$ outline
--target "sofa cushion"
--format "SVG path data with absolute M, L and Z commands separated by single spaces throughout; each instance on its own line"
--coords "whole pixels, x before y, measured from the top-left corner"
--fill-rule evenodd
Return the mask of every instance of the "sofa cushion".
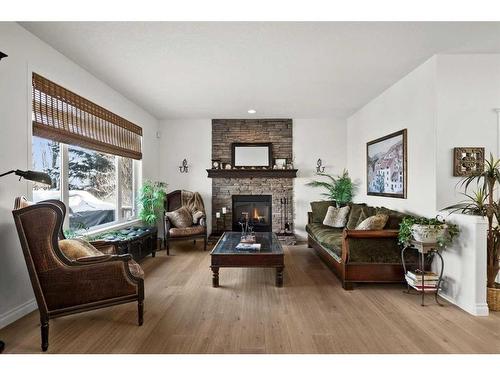
M 194 226 L 183 228 L 170 228 L 169 231 L 169 236 L 172 237 L 185 237 L 200 234 L 204 234 L 205 232 L 205 227 L 200 225 L 196 225 Z
M 193 223 L 193 218 L 191 214 L 187 208 L 183 206 L 178 209 L 174 211 L 170 212 L 167 212 L 166 214 L 171 223 L 177 228 L 185 228 L 190 227 Z
M 382 230 L 386 224 L 389 218 L 390 217 L 386 214 L 379 214 L 368 217 L 356 226 L 355 230 Z
M 342 250 L 343 232 L 343 228 L 334 228 L 324 225 L 320 223 L 313 223 L 306 225 L 306 230 L 309 235 L 317 242 L 331 253 L 333 252 L 339 260 L 341 258 Z
M 406 214 L 383 207 L 381 207 L 376 209 L 376 214 L 386 214 L 390 217 L 389 218 L 384 228 L 385 229 L 394 229 L 398 230 L 401 222 L 404 217 L 408 216 Z
M 335 228 L 344 228 L 347 222 L 350 207 L 348 206 L 343 207 L 339 208 L 331 206 L 329 206 L 327 212 L 323 221 L 323 225 L 329 226 Z
M 367 204 L 361 203 L 362 204 L 356 203 L 351 203 L 350 206 L 350 211 L 348 220 L 346 225 L 348 229 L 354 229 L 356 226 L 359 220 L 359 215 L 360 217 L 363 208 L 368 206 L 365 205 Z
M 65 239 L 59 241 L 59 247 L 66 257 L 71 260 L 75 260 L 79 258 L 100 256 L 104 254 L 98 250 L 92 245 L 83 239 Z
M 323 223 L 323 221 L 326 215 L 329 206 L 335 206 L 335 202 L 333 201 L 316 201 L 310 203 L 312 211 L 312 222 L 315 223 Z

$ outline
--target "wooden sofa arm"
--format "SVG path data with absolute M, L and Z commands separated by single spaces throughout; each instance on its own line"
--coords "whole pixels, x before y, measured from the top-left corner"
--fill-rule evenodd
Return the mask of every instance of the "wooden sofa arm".
M 397 230 L 356 230 L 344 229 L 343 236 L 345 238 L 397 238 L 399 231 Z

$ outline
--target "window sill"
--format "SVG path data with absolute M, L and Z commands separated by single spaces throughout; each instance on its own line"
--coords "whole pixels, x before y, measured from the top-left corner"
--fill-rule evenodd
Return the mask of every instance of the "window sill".
M 99 228 L 89 231 L 85 232 L 84 234 L 82 233 L 83 236 L 91 236 L 95 235 L 112 230 L 120 229 L 126 227 L 142 223 L 143 222 L 139 219 L 133 219 L 128 221 L 117 223 L 107 226 Z

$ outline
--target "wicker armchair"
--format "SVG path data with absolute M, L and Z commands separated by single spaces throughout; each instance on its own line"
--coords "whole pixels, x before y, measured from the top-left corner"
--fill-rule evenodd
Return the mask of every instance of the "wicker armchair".
M 42 348 L 43 352 L 48 350 L 49 319 L 129 302 L 138 302 L 138 324 L 143 325 L 144 275 L 140 266 L 134 262 L 129 254 L 121 255 L 108 254 L 71 260 L 65 256 L 59 248 L 58 240 L 65 235 L 61 232 L 66 209 L 61 201 L 47 201 L 29 206 L 24 199 L 17 198 L 13 214 L 32 285 L 40 313 Z
M 193 240 L 195 244 L 197 239 L 203 239 L 204 243 L 204 250 L 207 250 L 207 231 L 206 218 L 202 217 L 197 224 L 193 224 L 191 227 L 185 228 L 177 228 L 171 223 L 166 214 L 167 211 L 172 211 L 176 210 L 182 206 L 182 190 L 175 190 L 167 195 L 165 202 L 164 229 L 164 241 L 168 256 L 169 254 L 169 248 L 170 242 L 192 240 Z

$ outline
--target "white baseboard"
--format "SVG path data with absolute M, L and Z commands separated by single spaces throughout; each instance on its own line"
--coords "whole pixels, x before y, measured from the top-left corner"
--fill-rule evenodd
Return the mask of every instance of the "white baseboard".
M 482 304 L 463 305 L 459 304 L 451 297 L 443 293 L 439 293 L 439 296 L 460 308 L 466 312 L 474 316 L 488 316 L 489 314 L 489 309 L 486 303 Z
M 37 309 L 37 304 L 34 298 L 30 300 L 1 315 L 0 316 L 0 329 L 8 325 Z

